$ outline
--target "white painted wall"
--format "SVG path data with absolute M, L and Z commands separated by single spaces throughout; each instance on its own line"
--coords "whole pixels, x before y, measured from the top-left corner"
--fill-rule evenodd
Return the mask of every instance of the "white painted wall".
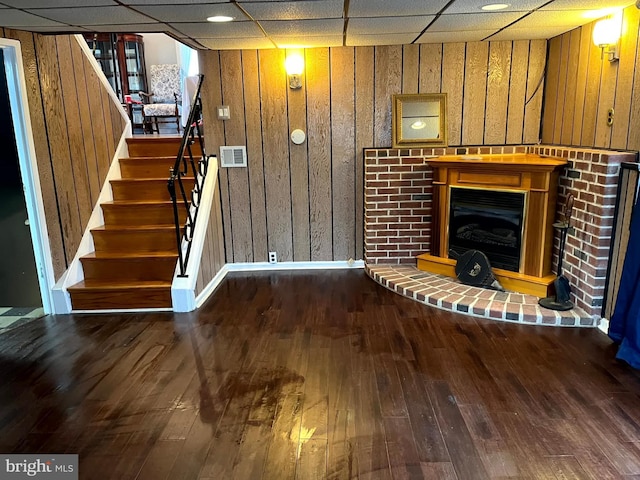
M 138 33 L 143 37 L 146 67 L 148 80 L 150 78 L 149 71 L 151 65 L 166 64 L 178 64 L 177 51 L 178 43 L 172 38 L 164 34 L 158 33 Z

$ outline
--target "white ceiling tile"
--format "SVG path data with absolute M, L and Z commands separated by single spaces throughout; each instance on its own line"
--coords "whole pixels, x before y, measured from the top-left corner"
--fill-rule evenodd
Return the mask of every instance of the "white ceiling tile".
M 402 16 L 423 15 L 433 15 L 439 12 L 448 2 L 448 0 L 433 0 L 429 1 L 421 0 L 396 0 L 392 1 L 386 0 L 351 0 L 349 6 L 349 17 L 380 17 L 402 15 Z
M 522 12 L 506 12 L 504 13 L 477 13 L 471 14 L 441 15 L 427 31 L 432 32 L 451 31 L 480 30 L 499 29 L 523 16 Z
M 309 36 L 341 35 L 343 30 L 343 19 L 324 19 L 322 20 L 294 20 L 262 21 L 260 23 L 269 36 L 293 36 L 300 37 L 300 41 L 304 41 L 304 37 Z
M 256 37 L 264 37 L 264 34 L 254 22 L 245 21 L 247 22 L 214 23 L 207 22 L 201 23 L 172 23 L 171 26 L 187 36 L 194 38 L 227 38 Z
M 364 18 L 351 18 L 348 23 L 347 30 L 347 34 L 354 34 L 371 35 L 387 33 L 421 32 L 436 16 L 414 16 L 412 17 L 386 17 Z
M 115 33 L 127 33 L 131 32 L 136 33 L 171 33 L 172 29 L 166 25 L 161 23 L 147 23 L 145 24 L 123 24 L 103 25 L 87 27 L 89 30 L 98 33 L 102 32 Z
M 599 10 L 613 8 L 623 8 L 630 5 L 633 5 L 634 1 L 624 0 L 555 0 L 548 5 L 542 8 L 542 10 Z M 603 15 L 607 15 L 606 11 Z
M 343 0 L 319 0 L 317 1 L 301 1 L 267 2 L 241 2 L 240 4 L 255 20 L 294 20 L 311 19 L 342 18 L 343 14 Z
M 569 28 L 565 27 L 545 27 L 523 28 L 518 28 L 510 27 L 499 32 L 488 39 L 489 41 L 512 40 L 524 40 L 549 39 L 566 32 Z
M 545 11 L 539 10 L 523 18 L 512 26 L 516 28 L 542 28 L 563 26 L 570 27 L 576 27 L 594 20 L 585 15 L 586 11 L 575 10 L 557 11 Z
M 191 4 L 214 3 L 229 3 L 229 0 L 123 0 L 122 2 L 123 4 L 135 6 L 136 5 L 180 5 Z
M 74 25 L 90 26 L 91 25 L 105 25 L 142 23 L 152 23 L 154 20 L 144 15 L 135 12 L 125 7 L 119 6 L 113 7 L 70 8 L 39 9 L 33 12 L 53 20 Z
M 402 45 L 411 43 L 419 34 L 419 32 L 415 33 L 389 33 L 372 35 L 360 34 L 347 34 L 346 44 L 349 46 L 363 46 L 386 45 Z
M 173 23 L 182 22 L 205 22 L 207 18 L 216 15 L 221 15 L 230 16 L 240 21 L 249 20 L 243 12 L 233 4 L 227 3 L 223 4 L 206 4 L 191 5 L 187 8 L 183 5 L 136 6 L 136 9 L 143 13 L 160 21 Z
M 279 48 L 308 48 L 342 46 L 343 44 L 343 35 L 335 35 L 313 36 L 306 36 L 298 41 L 298 39 L 290 37 L 278 37 L 280 36 L 271 37 L 278 47 Z
M 471 30 L 467 31 L 443 32 L 426 32 L 418 39 L 417 43 L 448 43 L 471 42 L 479 41 L 496 32 L 494 28 L 493 30 L 481 30 L 475 31 Z
M 272 42 L 263 37 L 264 38 L 256 38 L 220 39 L 200 38 L 196 38 L 196 41 L 208 49 L 217 50 L 257 49 L 262 49 L 275 48 Z
M 23 27 L 46 26 L 58 26 L 62 29 L 69 28 L 65 23 L 61 23 L 18 10 L 9 10 L 3 11 L 0 21 L 0 26 L 9 27 Z
M 481 9 L 482 6 L 492 3 L 502 3 L 502 1 L 484 0 L 457 0 L 450 5 L 444 13 L 448 14 L 465 13 L 484 13 Z M 510 0 L 504 3 L 509 3 L 509 7 L 503 10 L 499 12 L 508 12 L 513 11 L 528 12 L 538 8 L 548 2 L 550 0 Z
M 116 6 L 117 2 L 110 0 L 57 0 L 53 2 L 50 0 L 2 0 L 3 3 L 9 6 L 23 9 L 38 8 L 65 7 L 79 7 L 102 6 Z

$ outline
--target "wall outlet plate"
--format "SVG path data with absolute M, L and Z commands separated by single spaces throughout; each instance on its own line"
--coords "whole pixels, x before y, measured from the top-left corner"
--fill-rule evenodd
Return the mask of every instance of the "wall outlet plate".
M 270 263 L 277 263 L 277 253 L 275 252 L 269 252 L 268 257 L 269 264 Z

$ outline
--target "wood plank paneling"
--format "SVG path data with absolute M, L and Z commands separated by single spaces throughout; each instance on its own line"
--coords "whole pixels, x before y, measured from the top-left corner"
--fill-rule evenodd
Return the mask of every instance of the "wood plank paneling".
M 217 119 L 215 108 L 222 104 L 222 89 L 219 52 L 215 51 L 204 51 L 199 55 L 200 71 L 204 76 L 201 93 L 203 105 L 203 118 L 208 118 L 213 120 L 204 123 L 204 130 L 207 141 L 206 149 L 208 154 L 219 155 L 219 146 L 225 145 L 224 130 L 224 122 Z M 220 168 L 218 172 L 218 184 L 220 191 L 219 196 L 221 204 L 224 234 L 223 234 L 227 261 L 232 261 L 234 252 L 231 225 L 231 206 L 229 198 L 229 188 L 226 168 Z
M 310 245 L 309 186 L 309 163 L 308 150 L 309 142 L 306 141 L 300 145 L 296 145 L 291 141 L 290 146 L 289 162 L 291 173 L 291 180 L 293 243 L 293 261 L 309 261 L 311 257 Z M 306 75 L 300 89 L 295 90 L 287 89 L 289 126 L 289 133 L 298 128 L 307 134 Z
M 60 72 L 63 105 L 67 131 L 69 138 L 69 157 L 71 164 L 71 171 L 66 174 L 72 177 L 79 211 L 81 225 L 86 225 L 92 211 L 93 204 L 91 200 L 90 187 L 86 168 L 87 162 L 84 146 L 84 137 L 81 125 L 81 121 L 77 87 L 75 80 L 75 70 L 71 53 L 71 44 L 69 36 L 57 36 L 56 42 Z
M 356 210 L 356 255 L 356 259 L 363 259 L 364 251 L 364 166 L 363 149 L 373 145 L 374 105 L 374 47 L 355 47 L 355 114 L 356 130 L 355 134 L 356 146 L 355 176 L 356 190 L 355 198 Z
M 420 45 L 414 44 L 412 45 L 404 45 L 402 48 L 402 94 L 413 94 L 418 93 L 420 54 Z
M 448 43 L 443 45 L 442 86 L 442 92 L 447 94 L 447 102 L 448 112 L 447 116 L 448 124 L 448 137 L 450 145 L 460 145 L 462 142 L 462 122 L 465 60 L 466 48 L 466 44 L 462 43 Z
M 442 53 L 443 49 L 442 44 L 420 44 L 420 54 L 419 93 L 441 93 L 442 69 Z
M 245 114 L 247 138 L 247 154 L 248 158 L 251 218 L 253 245 L 253 255 L 254 261 L 266 261 L 268 257 L 266 211 L 264 177 L 264 170 L 262 150 L 263 136 L 262 138 L 258 58 L 257 51 L 243 51 L 242 56 L 244 75 L 244 86 Z
M 464 87 L 462 127 L 462 143 L 466 145 L 475 145 L 483 143 L 483 135 L 485 124 L 485 110 L 487 90 L 488 55 L 489 45 L 487 42 L 474 42 L 467 44 L 465 63 Z
M 250 201 L 248 172 L 246 168 L 227 168 L 226 172 L 228 177 L 229 199 L 233 198 L 236 208 L 230 211 L 230 228 L 232 237 L 233 253 L 233 262 L 253 262 L 253 245 L 251 231 Z M 220 55 L 220 63 L 222 83 L 222 104 L 228 105 L 232 114 L 230 119 L 224 121 L 225 141 L 227 145 L 245 145 L 246 143 L 243 89 L 237 88 L 243 81 L 243 71 L 240 51 L 222 51 Z
M 540 141 L 541 135 L 540 123 L 544 89 L 542 79 L 545 71 L 546 61 L 547 40 L 534 40 L 530 42 L 529 65 L 527 80 L 527 91 L 525 107 L 525 119 L 523 137 L 523 143 L 536 143 Z
M 572 140 L 573 132 L 574 117 L 576 98 L 576 89 L 578 68 L 580 51 L 581 35 L 579 30 L 575 29 L 570 34 L 567 67 L 567 77 L 565 93 L 565 104 L 563 113 L 562 126 L 560 141 L 561 144 L 570 145 Z
M 354 168 L 356 151 L 354 143 L 355 135 L 354 68 L 354 48 L 333 49 L 331 55 L 331 129 L 343 133 L 332 140 L 331 146 L 332 164 L 332 202 L 333 254 L 331 258 L 345 260 L 355 257 L 355 197 L 356 193 Z M 417 68 L 415 89 L 417 93 Z
M 561 44 L 558 73 L 557 100 L 557 107 L 555 111 L 555 116 L 552 143 L 557 144 L 561 143 L 561 135 L 564 116 L 565 103 L 567 102 L 567 93 L 566 89 L 567 83 L 568 64 L 570 40 L 570 35 L 566 34 L 561 37 Z
M 640 146 L 639 136 L 634 133 L 634 126 L 640 119 L 640 98 L 637 94 L 640 77 L 638 46 L 638 37 L 640 14 L 634 5 L 623 10 L 623 27 L 619 51 L 620 61 L 609 62 L 592 40 L 593 22 L 550 40 L 549 48 L 549 75 L 546 85 L 546 94 L 544 102 L 543 142 L 551 141 L 546 133 L 552 129 L 558 131 L 557 123 L 561 122 L 561 135 L 553 137 L 553 142 L 586 147 L 624 149 L 637 150 Z M 552 81 L 552 65 L 556 59 L 564 58 L 563 47 L 570 42 L 570 51 L 567 57 L 567 66 L 565 70 L 559 69 L 557 81 Z M 614 126 L 607 125 L 607 111 L 614 107 Z M 552 114 L 553 120 L 548 119 Z
M 291 206 L 291 191 L 289 161 L 289 136 L 286 112 L 286 97 L 287 79 L 283 68 L 284 62 L 284 52 L 279 50 L 260 50 L 259 55 L 261 73 L 260 78 L 260 88 L 262 104 L 262 119 L 263 139 L 268 137 L 269 141 L 263 144 L 263 153 L 265 160 L 265 178 L 268 236 L 268 245 L 269 251 L 276 251 L 280 261 L 293 261 Z
M 620 149 L 639 147 L 628 147 L 627 140 L 629 130 L 632 99 L 637 98 L 632 96 L 635 68 L 637 64 L 637 52 L 640 17 L 640 10 L 633 8 L 627 10 L 623 23 L 622 31 L 624 32 L 620 47 L 620 58 L 618 66 L 618 77 L 616 86 L 615 105 L 615 115 L 611 135 L 611 148 Z M 640 137 L 636 132 L 633 137 Z
M 553 138 L 555 129 L 556 113 L 558 103 L 561 98 L 558 85 L 561 66 L 560 61 L 562 46 L 562 37 L 555 37 L 549 41 L 549 56 L 547 62 L 545 81 L 545 88 L 546 92 L 545 99 L 545 107 L 543 115 L 542 130 L 542 142 L 547 143 L 553 143 Z
M 77 93 L 79 112 L 79 119 L 82 130 L 84 149 L 84 162 L 89 186 L 89 190 L 92 206 L 97 201 L 102 185 L 99 180 L 99 176 L 97 168 L 96 150 L 95 146 L 96 138 L 93 134 L 92 127 L 92 119 L 89 107 L 89 95 L 94 93 L 87 90 L 87 80 L 85 72 L 85 63 L 88 63 L 86 58 L 77 41 L 70 41 L 75 75 L 75 86 Z
M 397 94 L 401 92 L 402 80 L 402 46 L 377 46 L 375 50 L 375 104 L 374 116 L 375 120 L 374 131 L 374 147 L 391 147 L 391 98 L 393 94 Z
M 56 37 L 38 35 L 35 42 L 38 61 L 38 66 L 41 82 L 44 113 L 47 120 L 47 129 L 51 158 L 56 186 L 56 195 L 60 211 L 60 217 L 64 238 L 65 260 L 66 265 L 71 259 L 79 244 L 83 231 L 77 203 L 73 178 L 73 168 L 69 153 L 69 137 L 65 120 L 60 71 L 57 61 Z
M 488 43 L 323 48 L 303 50 L 306 61 L 302 89 L 289 90 L 283 68 L 284 53 L 276 51 L 241 51 L 242 75 L 238 74 L 237 53 L 202 52 L 202 70 L 211 90 L 225 92 L 242 87 L 245 107 L 244 127 L 248 152 L 248 201 L 246 185 L 241 186 L 242 196 L 232 194 L 236 180 L 221 172 L 221 190 L 228 261 L 246 255 L 246 248 L 236 249 L 235 218 L 251 217 L 254 261 L 266 260 L 267 251 L 276 251 L 280 260 L 306 261 L 360 259 L 363 254 L 363 148 L 378 146 L 389 147 L 391 142 L 391 96 L 402 91 L 444 92 L 448 94 L 448 126 L 451 146 L 492 143 L 520 144 L 525 137 L 538 140 L 543 88 L 532 94 L 545 68 L 546 41 L 493 42 L 491 58 Z M 205 118 L 213 114 L 213 107 L 223 103 L 220 96 L 205 94 Z M 289 134 L 296 127 L 307 132 L 307 142 L 299 146 L 290 143 Z M 229 63 L 229 73 L 221 76 L 218 55 L 236 59 Z M 468 135 L 462 142 L 463 111 Z M 213 135 L 222 136 L 207 129 L 208 146 Z M 466 75 L 473 79 L 465 84 L 465 61 L 469 64 Z M 218 127 L 223 123 L 214 119 L 206 124 Z M 485 112 L 490 104 L 489 121 L 485 123 Z M 525 97 L 533 100 L 525 107 Z M 213 140 L 215 148 L 221 141 Z M 486 82 L 490 70 L 491 82 Z
M 527 73 L 529 66 L 529 55 L 530 41 L 523 40 L 513 42 L 511 61 L 507 121 L 506 142 L 510 144 L 517 144 L 523 142 L 523 130 L 527 81 L 528 77 Z
M 332 244 L 333 240 L 332 219 L 332 187 L 331 128 L 330 105 L 328 101 L 330 97 L 330 64 L 328 48 L 308 49 L 306 55 L 307 100 L 308 116 L 309 174 L 311 260 L 315 261 L 332 258 Z
M 486 96 L 486 100 L 488 107 L 486 110 L 484 130 L 484 144 L 504 144 L 506 139 L 511 65 L 512 43 L 509 41 L 489 42 L 489 61 L 487 77 Z

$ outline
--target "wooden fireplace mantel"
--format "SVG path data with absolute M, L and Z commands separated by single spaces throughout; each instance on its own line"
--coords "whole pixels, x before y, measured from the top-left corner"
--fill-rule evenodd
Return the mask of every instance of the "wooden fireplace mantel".
M 526 193 L 520 272 L 494 269 L 497 278 L 506 289 L 544 297 L 551 294 L 550 288 L 555 278 L 551 270 L 554 231 L 553 226 L 556 208 L 559 171 L 568 163 L 566 159 L 521 153 L 500 155 L 448 155 L 425 159 L 433 169 L 433 196 L 431 252 L 418 256 L 418 269 L 455 277 L 455 260 L 448 258 L 448 224 L 451 187 L 477 188 L 487 190 L 516 191 Z

